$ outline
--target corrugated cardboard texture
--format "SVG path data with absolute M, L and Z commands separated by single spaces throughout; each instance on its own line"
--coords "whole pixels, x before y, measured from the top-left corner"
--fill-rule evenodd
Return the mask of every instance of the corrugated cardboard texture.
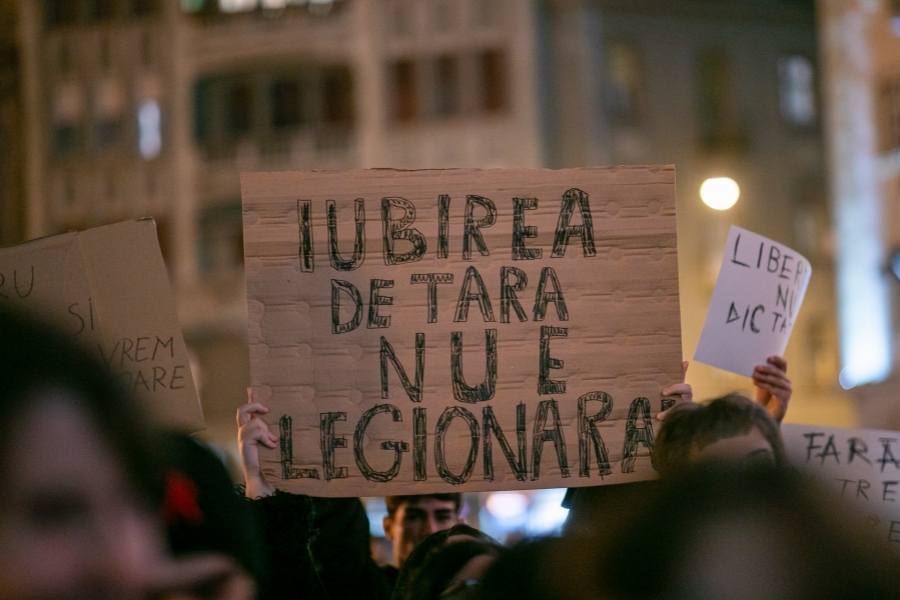
M 204 429 L 203 415 L 192 378 L 189 363 L 153 220 L 125 222 L 89 230 L 39 239 L 19 245 L 0 249 L 0 303 L 53 322 L 64 332 L 72 335 L 105 362 L 125 386 L 145 402 L 151 417 L 160 425 L 190 432 Z
M 584 486 L 651 478 L 652 417 L 662 409 L 661 388 L 682 380 L 673 166 L 561 170 L 460 170 L 251 173 L 242 175 L 251 375 L 255 397 L 271 409 L 265 419 L 282 440 L 279 450 L 262 451 L 263 473 L 279 488 L 320 496 L 354 496 Z M 329 236 L 328 205 L 334 200 L 334 236 Z M 393 359 L 401 365 L 408 381 L 404 387 Z

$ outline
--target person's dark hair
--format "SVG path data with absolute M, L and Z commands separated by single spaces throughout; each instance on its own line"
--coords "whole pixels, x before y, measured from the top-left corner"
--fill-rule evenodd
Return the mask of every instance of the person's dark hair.
M 656 485 L 634 496 L 622 496 L 604 507 L 603 527 L 566 532 L 561 538 L 548 539 L 510 551 L 498 560 L 483 578 L 478 598 L 502 600 L 625 598 L 636 600 L 668 598 L 727 598 L 739 594 L 745 598 L 779 598 L 795 600 L 883 600 L 900 598 L 900 563 L 883 540 L 869 535 L 863 515 L 825 501 L 832 496 L 789 469 L 763 468 L 760 464 L 706 462 L 685 467 L 676 477 L 661 478 Z
M 753 427 L 757 428 L 771 445 L 776 465 L 780 467 L 786 465 L 786 456 L 778 425 L 762 406 L 739 394 L 729 394 L 704 404 L 697 404 L 674 410 L 664 421 L 656 438 L 652 452 L 653 465 L 660 474 L 665 475 L 681 469 L 689 463 L 691 454 L 719 440 L 748 433 Z
M 392 600 L 418 600 L 427 596 L 418 595 L 420 591 L 447 584 L 472 557 L 493 552 L 499 554 L 501 546 L 496 540 L 477 529 L 464 524 L 458 524 L 448 529 L 434 533 L 417 545 L 404 563 L 399 573 L 397 583 L 392 596 Z M 458 552 L 454 551 L 445 556 L 447 565 L 441 564 L 436 557 L 443 556 L 443 549 L 448 546 L 448 539 L 457 536 L 461 539 L 452 542 L 449 546 L 472 542 L 478 546 L 468 546 Z
M 258 532 L 254 529 L 247 501 L 236 493 L 231 478 L 222 462 L 208 447 L 187 435 L 173 432 L 161 434 L 161 456 L 165 478 L 165 494 L 162 506 L 162 516 L 170 551 L 176 556 L 210 552 L 225 554 L 233 558 L 258 582 L 263 582 L 268 575 L 265 571 Z
M 457 515 L 460 511 L 462 506 L 462 493 L 441 493 L 439 494 L 415 495 L 409 495 L 387 496 L 385 499 L 388 516 L 393 518 L 399 508 L 405 504 L 415 504 L 424 499 L 431 498 L 448 502 L 453 502 Z
M 789 470 L 721 463 L 695 465 L 662 482 L 655 499 L 619 530 L 599 555 L 594 572 L 601 590 L 599 597 L 634 598 L 722 597 L 729 587 L 742 584 L 746 597 L 816 598 L 820 600 L 859 598 L 900 598 L 900 563 L 885 545 L 868 536 L 845 511 L 822 501 L 829 496 Z
M 15 418 L 43 400 L 45 392 L 60 391 L 81 407 L 96 424 L 118 459 L 142 500 L 153 506 L 159 501 L 161 487 L 157 467 L 156 455 L 142 414 L 134 402 L 117 383 L 105 365 L 68 337 L 29 317 L 0 310 L 0 406 L 8 422 L 15 426 Z M 3 445 L 9 443 L 10 435 L 0 437 L 0 456 L 9 456 L 8 449 Z

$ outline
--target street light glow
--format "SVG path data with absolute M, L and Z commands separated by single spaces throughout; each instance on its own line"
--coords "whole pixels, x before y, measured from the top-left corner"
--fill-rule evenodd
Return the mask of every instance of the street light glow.
M 737 201 L 740 195 L 740 189 L 737 183 L 733 179 L 726 177 L 721 177 L 717 178 L 711 178 L 704 181 L 700 188 L 700 195 L 703 202 L 708 206 L 716 210 L 726 210 L 732 207 Z

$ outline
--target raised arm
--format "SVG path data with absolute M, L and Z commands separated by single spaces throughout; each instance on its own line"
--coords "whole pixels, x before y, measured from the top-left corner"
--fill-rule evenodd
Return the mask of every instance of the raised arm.
M 753 376 L 753 381 L 756 388 L 754 400 L 765 408 L 770 415 L 780 424 L 785 416 L 792 393 L 792 382 L 786 375 L 787 365 L 786 360 L 779 356 L 768 356 L 766 365 L 760 365 L 755 368 Z

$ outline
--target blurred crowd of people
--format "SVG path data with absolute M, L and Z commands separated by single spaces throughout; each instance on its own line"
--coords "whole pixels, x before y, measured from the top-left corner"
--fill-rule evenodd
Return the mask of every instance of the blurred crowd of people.
M 661 390 L 661 396 L 683 400 L 657 417 L 662 421 L 651 455 L 660 480 L 571 490 L 564 501 L 571 510 L 562 535 L 525 540 L 509 548 L 462 521 L 460 493 L 388 497 L 384 533 L 393 546 L 392 564 L 380 567 L 371 556 L 369 520 L 359 498 L 317 498 L 276 490 L 260 471 L 259 445 L 277 449 L 278 441 L 263 417 L 269 410 L 252 398 L 236 412 L 244 485 L 235 487 L 225 467 L 210 450 L 187 435 L 152 432 L 137 405 L 119 387 L 106 368 L 64 336 L 23 316 L 0 313 L 0 394 L 8 427 L 0 442 L 0 599 L 393 599 L 400 600 L 506 598 L 527 599 L 648 598 L 756 598 L 777 599 L 900 598 L 900 563 L 889 547 L 869 537 L 851 517 L 787 465 L 779 428 L 791 398 L 786 361 L 772 356 L 754 372 L 755 398 L 735 394 L 695 404 L 690 386 L 680 383 Z

